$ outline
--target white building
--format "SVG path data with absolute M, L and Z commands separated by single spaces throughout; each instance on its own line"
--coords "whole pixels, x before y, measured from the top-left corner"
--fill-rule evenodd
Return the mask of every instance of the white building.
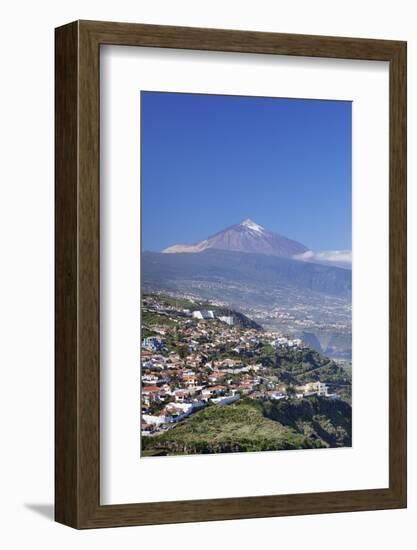
M 171 416 L 159 415 L 142 415 L 142 417 L 143 421 L 147 424 L 154 425 L 161 425 L 167 423 L 173 422 L 173 417 Z
M 280 392 L 271 392 L 269 395 L 269 396 L 271 400 L 278 400 L 287 399 L 287 394 Z
M 233 316 L 219 316 L 218 319 L 223 322 L 229 325 L 229 326 L 233 326 L 234 322 L 234 320 Z
M 233 394 L 235 395 L 224 396 L 217 398 L 215 398 L 211 399 L 211 402 L 221 406 L 229 404 L 235 402 L 240 399 L 240 395 L 237 393 Z
M 197 319 L 214 319 L 215 316 L 213 311 L 211 310 L 195 310 L 197 311 L 193 311 L 192 316 Z

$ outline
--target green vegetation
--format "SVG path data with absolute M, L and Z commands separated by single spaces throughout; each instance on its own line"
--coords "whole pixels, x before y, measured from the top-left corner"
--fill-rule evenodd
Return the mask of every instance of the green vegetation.
M 271 344 L 263 342 L 259 344 L 258 350 L 259 358 L 265 367 L 275 367 L 277 364 L 277 356 L 275 348 Z
M 350 403 L 352 376 L 351 369 L 340 366 L 334 361 L 310 348 L 298 349 L 281 348 L 276 350 L 269 344 L 263 343 L 259 345 L 258 352 L 260 360 L 264 366 L 269 367 L 279 382 L 295 385 L 303 385 L 309 382 L 314 382 L 319 381 L 328 384 L 331 390 L 342 390 L 343 398 Z
M 161 305 L 170 306 L 176 308 L 190 309 L 191 310 L 196 309 L 196 303 L 190 300 L 183 298 L 172 297 L 164 294 L 165 295 L 158 295 L 158 301 Z M 152 294 L 146 295 L 143 296 L 143 300 L 145 300 L 149 297 L 156 297 Z
M 295 449 L 303 449 L 346 446 L 351 445 L 351 406 L 344 402 L 315 397 L 307 399 L 275 402 L 271 401 L 245 399 L 237 403 L 223 407 L 214 405 L 208 407 L 164 433 L 150 437 L 143 437 L 143 455 L 148 456 L 175 454 L 195 454 Z
M 155 325 L 162 325 L 173 326 L 176 324 L 174 320 L 165 314 L 153 312 L 145 310 L 142 310 L 142 325 L 149 327 Z

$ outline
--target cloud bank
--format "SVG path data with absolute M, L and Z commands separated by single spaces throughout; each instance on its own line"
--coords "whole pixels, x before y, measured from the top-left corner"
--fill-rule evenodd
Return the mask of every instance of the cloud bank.
M 321 251 L 317 252 L 310 250 L 303 253 L 293 256 L 293 258 L 302 261 L 310 262 L 315 263 L 322 263 L 335 266 L 340 267 L 347 269 L 351 269 L 352 263 L 352 250 L 341 250 Z

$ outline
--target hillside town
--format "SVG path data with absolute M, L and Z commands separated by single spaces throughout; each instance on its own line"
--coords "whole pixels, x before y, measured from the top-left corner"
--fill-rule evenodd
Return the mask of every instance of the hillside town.
M 281 380 L 268 357 L 279 351 L 295 352 L 309 349 L 301 339 L 288 337 L 276 331 L 266 331 L 244 316 L 211 304 L 201 304 L 185 300 L 176 300 L 159 294 L 149 294 L 142 297 L 141 387 L 141 432 L 143 436 L 152 436 L 168 430 L 205 407 L 214 406 L 220 407 L 227 406 L 243 398 L 278 401 L 282 400 L 301 399 L 316 395 L 330 399 L 340 399 L 340 393 L 330 390 L 329 385 L 319 380 L 298 384 Z

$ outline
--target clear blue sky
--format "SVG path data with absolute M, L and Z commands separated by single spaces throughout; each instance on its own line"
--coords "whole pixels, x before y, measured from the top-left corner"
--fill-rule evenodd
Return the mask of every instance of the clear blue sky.
M 141 92 L 141 132 L 142 246 L 144 250 L 160 250 L 172 244 L 191 244 L 246 218 L 250 218 L 270 230 L 301 242 L 313 250 L 351 249 L 351 102 L 147 92 Z

